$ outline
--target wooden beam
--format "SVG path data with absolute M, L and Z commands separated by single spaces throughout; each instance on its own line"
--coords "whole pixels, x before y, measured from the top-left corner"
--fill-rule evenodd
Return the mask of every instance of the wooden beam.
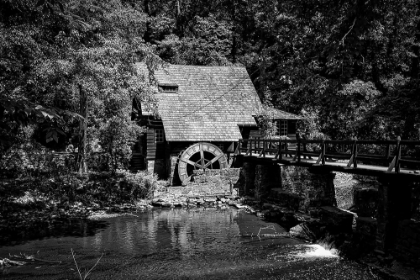
M 352 154 L 350 159 L 347 165 L 348 168 L 350 168 L 354 161 L 354 154 Z
M 316 160 L 316 164 L 319 164 L 321 161 L 323 157 L 323 154 L 322 151 L 318 157 L 317 162 Z
M 205 164 L 203 168 L 207 168 L 209 166 L 214 163 L 221 158 L 224 154 L 219 154 L 206 164 Z
M 203 166 L 204 168 L 205 163 L 204 152 L 202 144 L 199 144 L 200 154 L 201 166 Z
M 199 168 L 200 169 L 204 168 L 203 167 L 203 166 L 197 163 L 193 162 L 190 160 L 184 158 L 180 158 L 180 160 L 186 163 Z
M 397 141 L 397 149 L 395 165 L 395 172 L 398 173 L 400 172 L 400 167 L 401 151 L 401 140 L 400 136 L 398 136 Z

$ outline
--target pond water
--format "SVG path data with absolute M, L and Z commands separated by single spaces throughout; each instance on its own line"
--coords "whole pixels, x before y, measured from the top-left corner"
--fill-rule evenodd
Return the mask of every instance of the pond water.
M 17 245 L 0 247 L 0 258 L 8 257 L 9 254 L 36 254 L 36 258 L 41 260 L 19 267 L 13 267 L 0 271 L 0 278 L 9 279 L 80 279 L 70 249 L 75 251 L 75 258 L 82 273 L 90 269 L 103 254 L 102 258 L 87 279 L 277 279 L 377 279 L 366 267 L 356 263 L 342 260 L 320 246 L 285 237 L 280 238 L 274 236 L 285 231 L 280 226 L 264 222 L 242 210 L 232 209 L 210 209 L 198 208 L 188 210 L 184 209 L 158 210 L 130 215 L 104 219 L 98 224 L 79 221 L 73 231 L 62 236 L 51 237 L 29 241 Z

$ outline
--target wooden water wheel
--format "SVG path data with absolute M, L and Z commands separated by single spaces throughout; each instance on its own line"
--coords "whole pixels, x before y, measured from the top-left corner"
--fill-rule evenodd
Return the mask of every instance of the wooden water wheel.
M 179 157 L 178 169 L 178 173 L 181 181 L 184 186 L 191 179 L 194 170 L 203 169 L 220 169 L 227 168 L 228 164 L 225 156 L 222 150 L 213 144 L 201 142 L 194 144 L 183 151 Z

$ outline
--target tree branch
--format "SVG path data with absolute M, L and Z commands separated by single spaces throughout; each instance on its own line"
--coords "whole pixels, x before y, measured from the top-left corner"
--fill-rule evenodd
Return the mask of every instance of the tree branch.
M 347 33 L 346 33 L 340 41 L 340 45 L 341 43 L 344 47 L 345 44 L 345 41 L 346 37 L 347 37 L 354 27 L 356 22 L 356 17 L 355 17 L 351 26 Z

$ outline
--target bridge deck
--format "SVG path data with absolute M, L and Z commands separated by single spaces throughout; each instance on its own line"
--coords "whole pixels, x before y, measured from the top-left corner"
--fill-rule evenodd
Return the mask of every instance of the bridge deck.
M 386 175 L 406 177 L 420 182 L 420 160 L 412 157 L 410 159 L 401 157 L 401 146 L 409 144 L 411 148 L 416 145 L 420 146 L 420 142 L 407 141 L 322 141 L 277 140 L 276 141 L 263 139 L 248 139 L 239 141 L 239 145 L 236 154 L 237 158 L 246 161 L 253 161 L 262 164 L 276 164 L 302 166 L 327 169 L 333 171 L 338 171 L 355 174 L 376 176 L 381 175 Z M 364 145 L 368 144 L 377 145 L 387 145 L 387 155 L 374 155 L 358 154 L 358 145 Z M 325 143 L 352 145 L 353 147 L 346 154 L 328 151 L 325 147 Z M 307 152 L 305 145 L 309 143 L 321 145 L 322 150 L 315 152 Z M 295 149 L 287 149 L 288 143 L 297 144 Z M 395 145 L 395 151 L 391 153 L 390 145 Z M 247 147 L 240 146 L 244 143 L 248 143 Z M 387 162 L 390 165 L 386 166 Z
M 357 168 L 351 167 L 347 167 L 348 163 L 344 161 L 334 160 L 326 160 L 324 166 L 331 167 L 337 171 L 345 171 L 349 173 L 367 173 L 365 171 L 370 171 L 384 173 L 395 173 L 393 172 L 388 172 L 388 167 L 386 166 L 371 165 L 360 163 L 359 162 Z M 265 157 L 261 157 L 256 153 L 252 155 L 242 155 L 246 159 L 254 159 L 254 161 L 264 162 L 269 163 L 275 163 L 287 165 L 308 166 L 313 166 L 315 167 L 323 165 L 316 164 L 318 158 L 311 158 L 313 159 L 306 158 L 302 158 L 300 162 L 292 157 L 285 157 L 281 160 L 279 159 L 275 159 L 275 155 L 266 155 Z M 420 176 L 420 171 L 403 168 L 401 168 L 399 173 L 404 174 L 411 174 L 416 176 Z M 359 170 L 360 172 L 355 171 Z

